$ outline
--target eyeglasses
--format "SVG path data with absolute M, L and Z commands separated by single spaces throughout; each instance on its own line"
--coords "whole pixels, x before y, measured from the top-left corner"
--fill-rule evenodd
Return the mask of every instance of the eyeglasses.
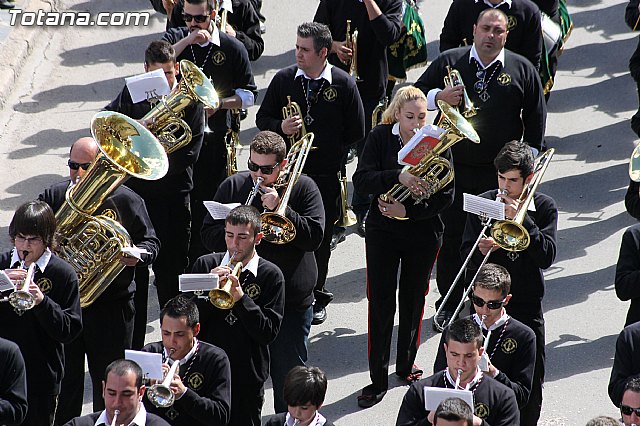
M 25 237 L 21 235 L 19 235 L 15 237 L 15 241 L 21 243 L 25 243 L 30 244 L 35 243 L 39 243 L 43 242 L 42 238 L 40 237 Z
M 269 175 L 273 173 L 275 169 L 280 163 L 278 162 L 275 164 L 271 166 L 261 166 L 256 164 L 251 161 L 251 159 L 248 159 L 247 165 L 249 170 L 253 172 L 257 172 L 259 170 L 263 173 L 261 174 Z
M 87 163 L 81 163 L 75 162 L 71 160 L 68 160 L 68 167 L 73 170 L 79 170 L 79 168 L 81 168 L 86 171 L 91 165 L 92 164 L 91 162 Z
M 182 16 L 185 22 L 189 22 L 194 19 L 196 23 L 204 23 L 209 17 L 209 15 L 193 15 L 185 13 L 184 12 Z
M 499 309 L 503 306 L 505 301 L 506 301 L 506 297 L 504 300 L 500 301 L 497 300 L 493 301 L 486 301 L 481 298 L 478 297 L 474 294 L 470 294 L 470 298 L 473 304 L 479 307 L 483 307 L 486 303 L 488 309 L 494 310 Z
M 628 416 L 633 415 L 631 414 L 635 412 L 636 416 L 640 417 L 640 408 L 633 408 L 627 405 L 620 405 L 620 409 L 622 414 Z

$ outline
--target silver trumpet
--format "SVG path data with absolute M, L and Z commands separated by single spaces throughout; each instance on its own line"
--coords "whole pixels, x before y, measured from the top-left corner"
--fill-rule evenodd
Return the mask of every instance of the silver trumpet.
M 246 201 L 243 205 L 251 205 L 256 195 L 261 192 L 260 189 L 261 185 L 264 180 L 265 179 L 261 177 L 257 177 L 256 180 L 255 184 Z
M 116 409 L 115 411 L 114 409 L 114 415 L 112 419 L 111 426 L 117 426 L 117 418 L 120 413 L 120 411 Z
M 463 370 L 461 369 L 457 369 L 457 375 L 455 384 L 455 388 L 456 390 L 460 389 L 461 373 L 462 375 Z
M 28 289 L 34 275 L 36 265 L 34 261 L 28 268 L 27 275 L 24 280 L 16 290 L 11 293 L 6 300 L 8 301 L 18 316 L 23 315 L 25 311 L 32 309 L 35 305 L 35 297 L 30 293 Z M 26 250 L 23 254 L 23 258 L 21 262 L 21 268 L 24 269 L 24 266 L 28 252 Z
M 161 384 L 155 384 L 147 390 L 147 397 L 153 405 L 159 408 L 167 408 L 173 405 L 175 397 L 169 386 L 180 364 L 179 360 L 175 360 L 165 378 Z M 176 350 L 174 349 L 170 349 L 169 360 Z

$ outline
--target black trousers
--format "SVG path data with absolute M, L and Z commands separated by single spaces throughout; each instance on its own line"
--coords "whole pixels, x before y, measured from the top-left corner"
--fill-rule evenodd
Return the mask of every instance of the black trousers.
M 361 140 L 357 142 L 356 147 L 358 158 L 360 158 L 364 148 L 367 137 L 371 129 L 372 123 L 372 115 L 374 110 L 378 104 L 380 100 L 368 99 L 362 99 L 365 116 L 365 137 Z M 354 190 L 352 197 L 352 209 L 358 218 L 362 220 L 368 211 L 371 201 L 371 195 L 359 193 Z
M 56 424 L 61 425 L 80 415 L 82 411 L 84 388 L 84 367 L 86 354 L 93 390 L 93 411 L 100 411 L 104 409 L 104 402 L 102 396 L 102 382 L 105 378 L 104 373 L 106 368 L 112 361 L 124 358 L 124 349 L 131 349 L 135 309 L 132 298 L 123 301 L 102 302 L 98 301 L 92 305 L 82 310 L 83 328 L 81 335 L 72 342 L 65 345 L 65 374 L 63 378 L 56 419 Z
M 148 314 L 148 298 L 150 277 L 149 266 L 140 266 L 136 267 L 134 280 L 136 284 L 136 290 L 134 296 L 134 304 L 135 310 L 134 321 L 134 325 L 131 350 L 140 350 L 145 344 L 146 331 Z
M 201 256 L 209 252 L 201 241 L 200 231 L 207 212 L 202 202 L 212 200 L 220 184 L 226 177 L 226 150 L 223 131 L 217 131 L 204 133 L 203 144 L 193 172 L 194 188 L 190 195 L 191 225 L 192 233 L 189 246 L 189 264 L 188 269 L 190 270 L 194 262 Z
M 428 236 L 421 236 L 419 244 L 409 244 L 407 235 L 396 235 L 376 229 L 367 228 L 366 242 L 368 316 L 368 352 L 370 376 L 373 384 L 379 393 L 388 389 L 388 372 L 390 349 L 396 306 L 396 289 L 398 290 L 399 320 L 396 362 L 396 373 L 404 377 L 411 372 L 420 343 L 420 335 L 425 298 L 428 291 L 430 274 L 440 246 L 440 241 Z M 398 269 L 400 269 L 400 277 L 398 282 Z
M 634 132 L 640 137 L 640 38 L 639 40 L 638 46 L 631 59 L 629 65 L 630 73 L 635 82 L 636 82 L 639 101 L 638 111 L 632 116 L 631 121 L 631 127 Z
M 463 260 L 460 254 L 460 249 L 462 242 L 462 238 L 466 222 L 467 214 L 463 209 L 463 193 L 469 193 L 475 195 L 497 188 L 497 179 L 494 167 L 472 167 L 455 164 L 455 195 L 453 203 L 440 215 L 445 226 L 442 246 L 439 253 L 436 267 L 437 273 L 437 286 L 441 297 L 436 303 L 436 307 L 439 307 L 444 296 L 448 291 L 462 265 Z M 458 283 L 454 291 L 445 304 L 445 310 L 454 311 L 461 299 L 464 291 L 464 283 Z
M 231 419 L 228 426 L 261 426 L 261 412 L 264 401 L 264 387 L 263 385 L 256 389 L 255 385 L 249 386 L 243 386 L 242 384 L 239 386 L 232 387 L 231 396 Z
M 26 426 L 50 426 L 54 425 L 54 420 L 56 416 L 56 410 L 58 402 L 58 395 L 41 395 L 34 392 L 28 392 L 27 400 L 28 406 L 27 414 L 22 424 Z M 28 390 L 33 388 L 37 389 L 37 385 L 31 385 Z

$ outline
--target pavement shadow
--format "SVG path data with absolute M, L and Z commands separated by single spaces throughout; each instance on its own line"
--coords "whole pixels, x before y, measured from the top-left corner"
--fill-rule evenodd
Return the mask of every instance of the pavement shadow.
M 367 298 L 366 287 L 366 268 L 361 268 L 348 271 L 344 273 L 327 278 L 326 283 L 326 288 L 334 294 L 334 299 L 332 303 L 336 304 L 347 303 L 357 303 Z M 332 252 L 332 256 L 341 255 L 340 245 L 338 248 Z M 355 232 L 350 229 L 348 232 Z
M 618 117 L 619 113 L 637 109 L 637 97 L 634 90 L 635 85 L 630 75 L 628 73 L 610 78 L 599 81 L 587 86 L 579 86 L 562 89 L 553 90 L 549 104 L 549 112 L 562 113 L 575 111 L 587 108 L 592 108 L 609 116 L 614 117 Z M 587 55 L 598 57 L 600 55 L 597 50 Z M 603 46 L 602 49 L 609 51 L 609 48 Z M 624 72 L 626 69 L 621 69 L 617 72 Z
M 295 49 L 291 49 L 276 55 L 263 55 L 256 61 L 251 63 L 252 71 L 255 78 L 261 77 L 264 78 L 269 71 L 275 70 L 279 70 L 290 65 L 295 64 Z
M 0 199 L 0 210 L 3 211 L 11 212 L 15 211 L 17 207 L 26 202 L 37 199 L 38 196 L 43 190 L 51 185 L 64 179 L 64 177 L 56 174 L 42 174 L 33 176 L 9 186 L 5 191 L 9 194 L 16 194 L 12 196 L 10 195 Z
M 570 11 L 575 28 L 579 28 L 591 33 L 597 33 L 599 37 L 606 41 L 611 41 L 615 35 L 628 33 L 629 29 L 623 21 L 625 9 L 619 2 L 602 8 L 578 11 L 574 10 Z M 585 6 L 584 3 L 590 3 L 587 1 L 577 1 L 571 0 L 568 5 L 573 9 L 580 7 L 589 7 L 602 2 L 598 1 Z M 569 39 L 569 46 L 572 40 Z
M 568 306 L 578 304 L 587 300 L 590 295 L 599 291 L 614 292 L 615 268 L 616 264 L 591 272 L 554 278 L 554 275 L 562 271 L 562 268 L 552 266 L 549 270 L 550 273 L 545 277 L 545 294 L 543 305 L 545 313 Z M 614 257 L 617 259 L 617 252 Z
M 603 336 L 595 340 L 590 340 L 582 338 L 578 336 L 567 334 L 561 334 L 558 339 L 546 344 L 546 369 L 545 382 L 552 382 L 590 371 L 598 370 L 611 367 L 615 351 L 615 343 L 619 334 Z M 572 360 L 568 364 L 567 360 Z
M 119 67 L 132 63 L 139 63 L 141 74 L 143 71 L 144 54 L 147 47 L 153 40 L 161 40 L 163 33 L 152 33 L 150 34 L 141 34 L 140 36 L 130 37 L 113 42 L 103 43 L 75 49 L 68 50 L 61 53 L 61 65 L 67 67 L 79 67 L 104 63 L 112 63 Z M 135 45 L 135 49 L 130 47 Z
M 58 129 L 48 129 L 42 130 L 35 134 L 24 139 L 22 143 L 25 147 L 10 152 L 7 156 L 10 159 L 23 159 L 37 157 L 35 156 L 45 154 L 49 151 L 61 148 L 69 148 L 73 142 L 82 137 L 91 136 L 89 126 L 85 129 L 66 132 Z M 66 149 L 64 153 L 60 155 L 60 164 L 66 164 L 67 153 Z

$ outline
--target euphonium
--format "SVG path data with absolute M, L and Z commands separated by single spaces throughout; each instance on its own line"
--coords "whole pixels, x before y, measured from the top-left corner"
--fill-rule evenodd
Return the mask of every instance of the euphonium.
M 352 54 L 351 58 L 347 61 L 347 65 L 349 69 L 349 75 L 357 81 L 361 81 L 358 71 L 357 56 L 358 47 L 357 49 L 358 30 L 356 28 L 351 34 L 351 20 L 347 20 L 346 40 L 346 47 L 352 50 Z
M 104 214 L 92 216 L 105 199 L 129 176 L 147 180 L 156 180 L 164 176 L 168 169 L 167 155 L 162 146 L 149 130 L 137 122 L 120 113 L 106 111 L 96 114 L 92 119 L 91 132 L 99 147 L 100 152 L 81 180 L 67 190 L 65 202 L 56 213 L 57 231 L 58 255 L 72 265 L 78 276 L 81 307 L 87 307 L 97 299 L 124 267 L 119 258 L 123 248 L 131 245 L 131 238 L 123 226 L 111 217 Z
M 233 308 L 235 303 L 231 294 L 230 291 L 232 285 L 232 281 L 227 277 L 224 281 L 224 286 L 221 287 L 223 281 L 220 281 L 219 288 L 210 290 L 209 297 L 210 302 L 217 308 L 227 310 Z M 238 278 L 243 269 L 243 262 L 236 262 L 234 265 L 230 274 Z M 233 265 L 233 256 L 231 257 L 228 265 Z
M 534 175 L 529 184 L 526 185 L 518 199 L 518 209 L 513 219 L 497 221 L 492 227 L 491 231 L 491 235 L 494 241 L 503 249 L 512 253 L 525 250 L 529 245 L 530 241 L 530 237 L 528 232 L 522 224 L 527 213 L 528 207 L 533 200 L 537 188 L 546 170 L 555 151 L 555 148 L 551 148 L 536 158 L 534 170 Z
M 27 274 L 20 286 L 8 296 L 8 301 L 18 315 L 22 315 L 27 310 L 32 309 L 35 305 L 35 298 L 28 290 L 30 284 L 34 276 L 36 263 L 34 262 L 29 266 Z
M 298 116 L 302 121 L 301 127 L 299 131 L 294 134 L 288 136 L 289 141 L 289 145 L 292 146 L 299 140 L 303 138 L 307 133 L 304 122 L 301 109 L 297 102 L 291 100 L 291 96 L 287 96 L 288 104 L 282 108 L 283 119 L 292 118 L 290 117 Z
M 148 389 L 146 393 L 149 400 L 155 406 L 159 408 L 166 408 L 172 406 L 175 400 L 175 397 L 169 386 L 180 364 L 179 360 L 175 360 L 161 384 L 155 384 Z M 175 348 L 170 350 L 169 359 L 175 351 Z
M 286 210 L 292 189 L 301 174 L 309 152 L 311 149 L 314 138 L 314 133 L 307 133 L 303 138 L 291 146 L 286 158 L 286 164 L 275 184 L 276 187 L 286 187 L 280 198 L 280 202 L 273 212 L 266 212 L 261 214 L 261 219 L 262 223 L 261 230 L 264 234 L 264 239 L 269 242 L 276 244 L 285 244 L 291 241 L 295 238 L 296 232 L 295 226 L 285 215 Z
M 386 193 L 379 196 L 383 201 L 389 202 L 391 198 L 403 203 L 409 196 L 414 197 L 415 205 L 427 199 L 453 181 L 454 172 L 449 161 L 441 156 L 444 152 L 462 139 L 467 139 L 474 143 L 480 143 L 479 137 L 471 125 L 456 109 L 440 99 L 437 104 L 441 111 L 441 115 L 437 125 L 445 130 L 436 146 L 430 151 L 426 153 L 416 166 L 406 166 L 402 170 L 426 180 L 427 186 L 423 194 L 419 196 L 412 193 L 410 189 L 401 184 L 397 184 Z
M 180 149 L 191 141 L 192 135 L 190 127 L 179 116 L 180 112 L 192 103 L 199 102 L 208 108 L 215 109 L 219 107 L 220 100 L 211 82 L 197 66 L 188 60 L 180 60 L 180 73 L 182 77 L 177 87 L 166 97 L 160 100 L 157 105 L 141 119 L 145 122 L 149 122 L 147 127 L 158 139 L 168 154 Z M 176 139 L 176 132 L 182 128 L 183 134 Z
M 477 109 L 471 101 L 465 88 L 463 92 L 462 104 L 459 107 L 461 113 L 465 118 L 469 118 L 477 114 Z M 445 86 L 452 87 L 461 86 L 465 87 L 461 76 L 458 70 L 454 69 L 447 65 L 447 76 L 444 77 Z
M 339 170 L 338 174 L 338 178 L 340 182 L 341 187 L 341 191 L 340 196 L 341 204 L 340 217 L 336 221 L 335 225 L 344 228 L 352 226 L 357 223 L 357 219 L 355 215 L 348 203 L 348 198 L 347 179 L 345 175 L 344 178 Z

